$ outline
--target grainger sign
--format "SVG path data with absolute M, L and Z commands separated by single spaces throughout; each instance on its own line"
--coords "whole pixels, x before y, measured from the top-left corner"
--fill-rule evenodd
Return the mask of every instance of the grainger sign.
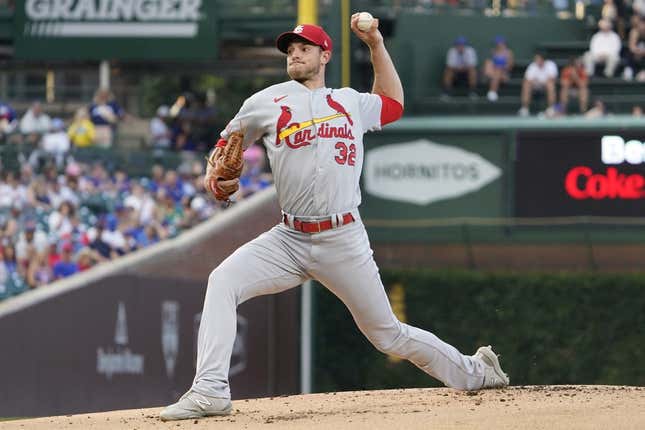
M 23 0 L 16 3 L 16 57 L 32 59 L 169 59 L 203 59 L 215 56 L 215 3 L 201 0 Z

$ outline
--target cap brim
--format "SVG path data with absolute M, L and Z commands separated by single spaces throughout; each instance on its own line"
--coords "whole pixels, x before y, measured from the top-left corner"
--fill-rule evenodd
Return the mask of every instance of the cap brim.
M 285 32 L 278 36 L 276 40 L 276 45 L 278 49 L 282 52 L 286 54 L 289 44 L 295 39 L 300 39 L 304 41 L 308 42 L 316 46 L 320 46 L 318 44 L 300 34 L 292 32 Z

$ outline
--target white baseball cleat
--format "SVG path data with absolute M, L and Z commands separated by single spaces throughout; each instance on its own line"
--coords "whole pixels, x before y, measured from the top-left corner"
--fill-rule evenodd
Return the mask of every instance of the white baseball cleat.
M 481 389 L 492 388 L 502 388 L 508 386 L 510 382 L 509 377 L 503 372 L 499 363 L 498 356 L 493 351 L 490 345 L 485 347 L 480 347 L 475 354 L 474 357 L 479 359 L 483 362 L 485 371 L 484 381 Z
M 227 398 L 219 398 L 207 396 L 192 391 L 188 391 L 175 403 L 165 408 L 160 414 L 160 420 L 165 421 L 191 419 L 212 416 L 230 415 L 232 408 L 231 400 Z

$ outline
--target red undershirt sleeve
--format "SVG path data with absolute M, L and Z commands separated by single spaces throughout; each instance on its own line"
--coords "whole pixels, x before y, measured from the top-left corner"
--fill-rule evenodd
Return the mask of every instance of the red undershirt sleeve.
M 401 118 L 403 113 L 403 106 L 397 101 L 389 97 L 383 95 L 379 95 L 382 101 L 381 115 L 380 118 L 382 126 L 395 121 Z

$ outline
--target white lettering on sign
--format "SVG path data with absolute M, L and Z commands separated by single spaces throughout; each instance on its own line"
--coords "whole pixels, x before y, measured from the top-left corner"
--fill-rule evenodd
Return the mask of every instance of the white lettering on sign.
M 454 146 L 442 145 L 423 139 L 416 141 L 379 147 L 367 152 L 365 156 L 365 171 L 364 182 L 366 191 L 372 195 L 386 199 L 408 202 L 423 205 L 438 201 L 459 197 L 478 190 L 498 178 L 502 174 L 500 169 L 479 155 Z
M 25 34 L 37 37 L 174 37 L 193 38 L 197 33 L 197 22 L 200 18 L 200 10 L 203 0 L 25 0 L 25 11 L 28 21 L 25 27 Z
M 125 374 L 136 375 L 143 375 L 144 371 L 144 355 L 133 353 L 128 346 L 129 341 L 127 321 L 125 303 L 119 302 L 117 310 L 116 324 L 114 340 L 114 346 L 105 348 L 101 347 L 97 348 L 97 356 L 96 369 L 99 374 L 105 375 L 108 380 L 114 375 L 121 375 Z
M 626 162 L 630 164 L 640 164 L 645 162 L 645 143 L 638 140 L 630 140 L 626 142 L 624 140 L 621 136 L 603 136 L 601 140 L 601 159 L 603 163 L 608 165 L 619 164 Z

